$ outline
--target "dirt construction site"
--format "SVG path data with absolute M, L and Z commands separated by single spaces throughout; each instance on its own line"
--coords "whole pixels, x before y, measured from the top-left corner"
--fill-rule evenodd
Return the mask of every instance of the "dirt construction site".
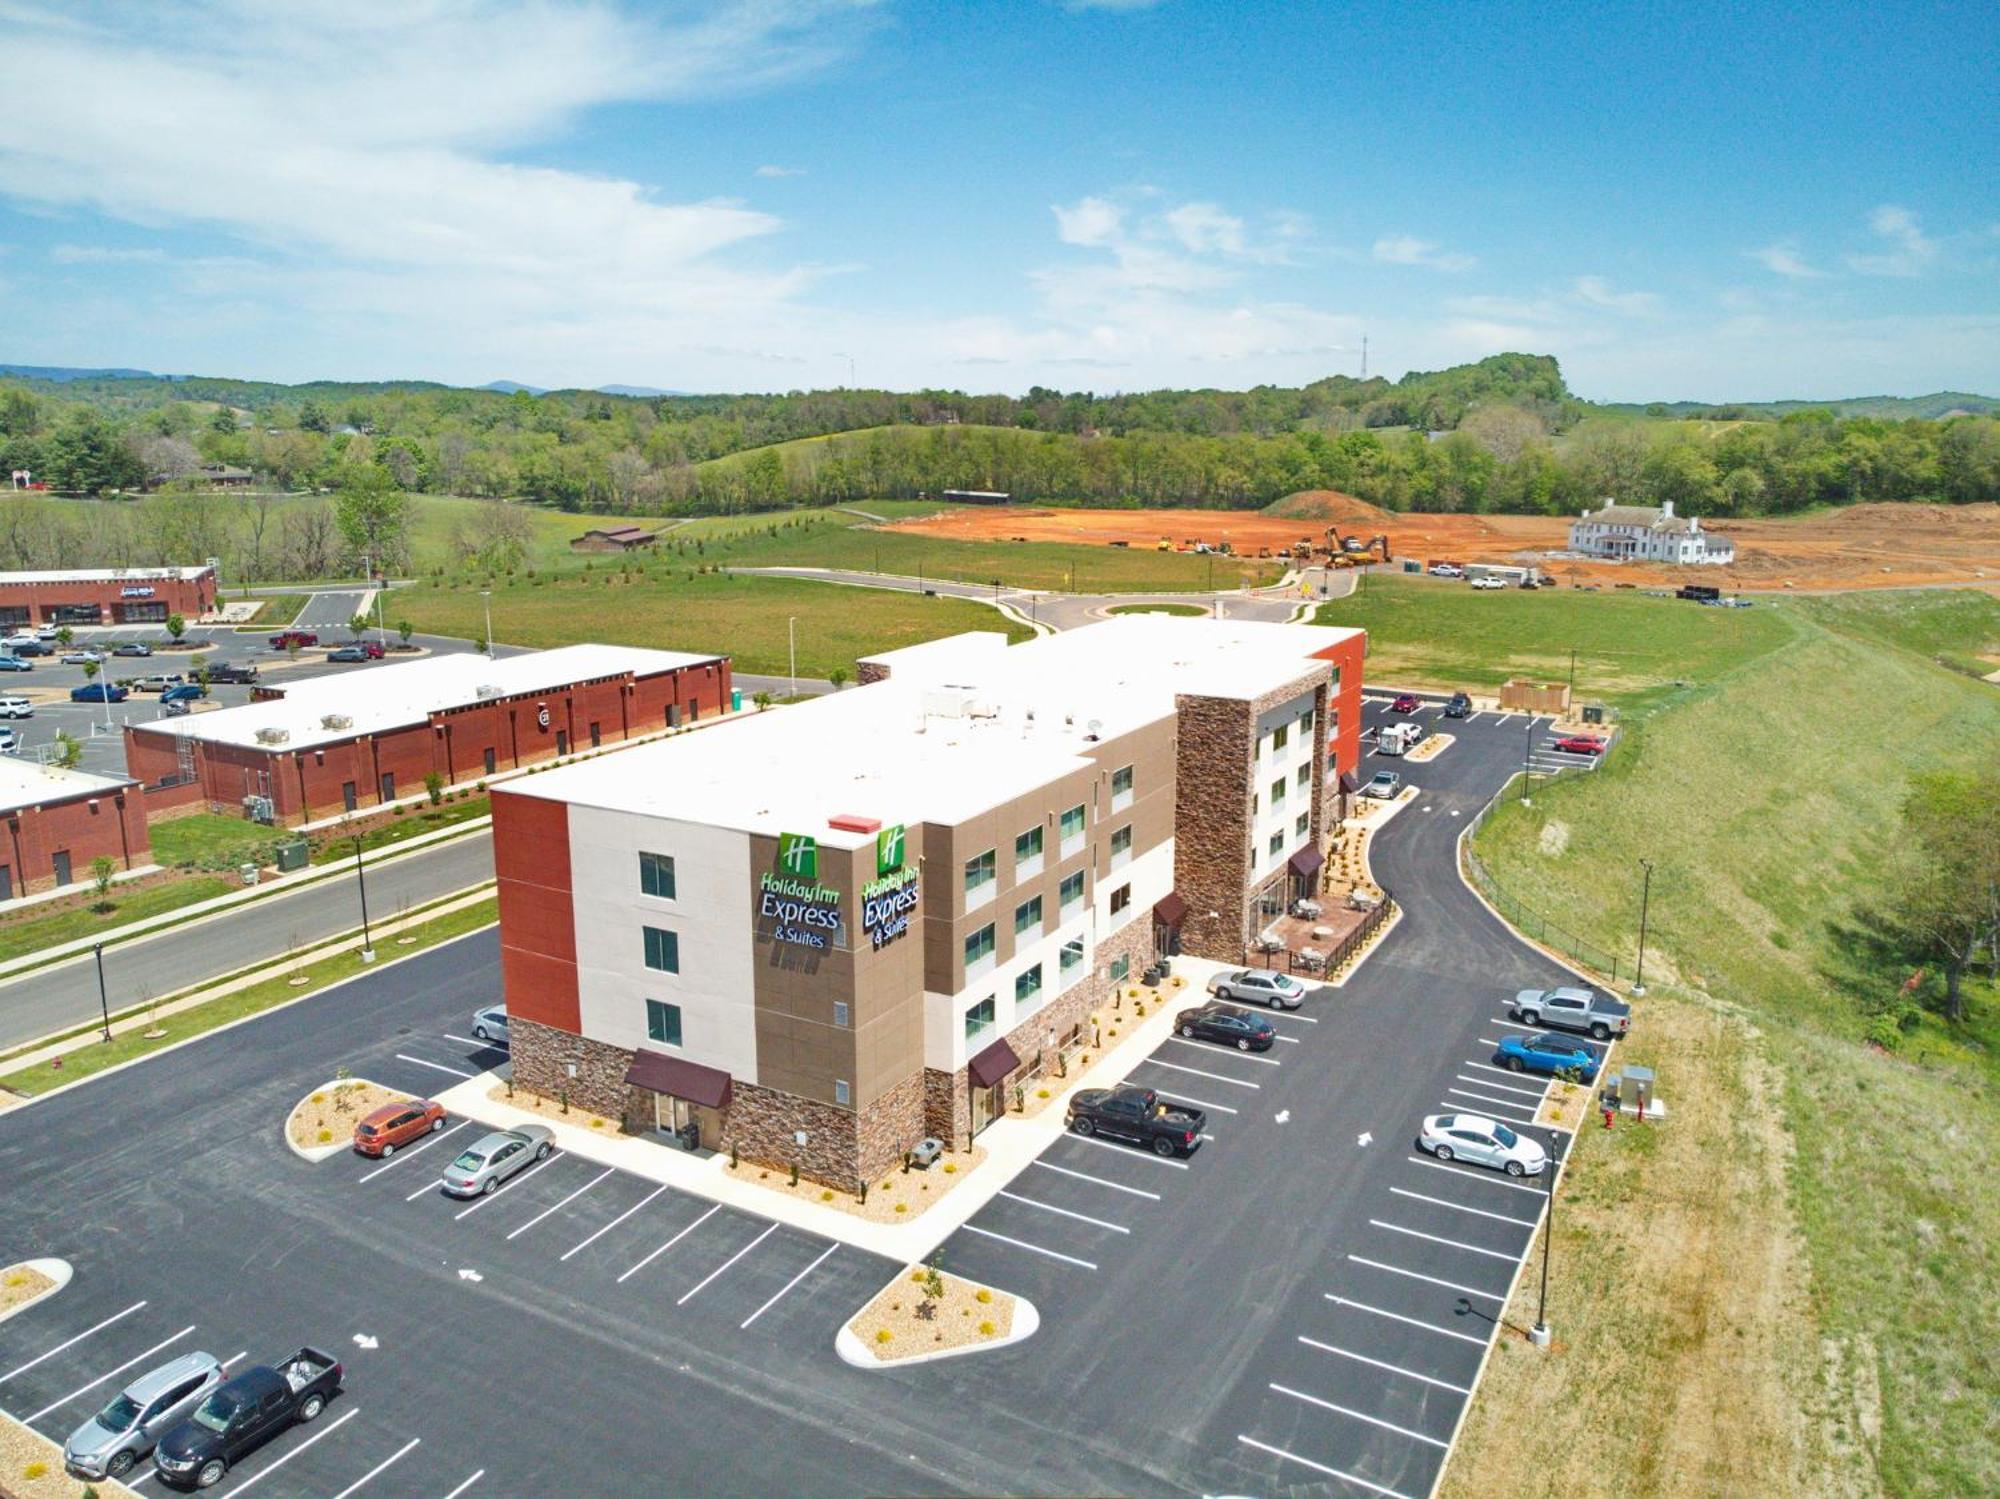
M 1726 590 L 1825 589 L 2000 582 L 2000 505 L 1865 504 L 1801 517 L 1704 521 L 1706 527 L 1735 541 L 1737 561 L 1727 566 L 1682 567 L 1572 559 L 1566 551 L 1569 517 L 1390 512 L 1339 491 L 1297 493 L 1261 511 L 1068 509 L 1019 506 L 969 507 L 892 525 L 889 529 L 963 540 L 1061 542 L 1184 550 L 1227 543 L 1240 556 L 1283 555 L 1301 541 L 1323 546 L 1330 528 L 1363 541 L 1386 535 L 1393 559 L 1539 565 L 1559 583 L 1670 586 L 1696 577 Z

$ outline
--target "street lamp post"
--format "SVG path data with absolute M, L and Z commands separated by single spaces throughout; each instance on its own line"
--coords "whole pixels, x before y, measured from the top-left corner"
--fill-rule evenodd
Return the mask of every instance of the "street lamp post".
M 1524 806 L 1530 804 L 1529 789 L 1532 766 L 1532 754 L 1534 738 L 1535 715 L 1531 712 L 1527 721 L 1524 754 L 1521 801 Z
M 361 956 L 364 963 L 371 963 L 376 959 L 372 943 L 366 898 L 364 867 L 362 857 L 362 838 L 356 835 L 354 842 L 357 880 L 360 902 L 364 939 Z
M 112 1039 L 108 1014 L 108 998 L 102 956 L 103 944 L 100 942 L 93 945 L 97 976 L 100 992 L 100 1002 L 102 1021 L 102 1041 L 108 1044 Z
M 1551 1129 L 1549 1136 L 1550 1187 L 1546 1199 L 1547 1206 L 1543 1226 L 1544 1251 L 1542 1261 L 1537 1319 L 1530 1333 L 1530 1341 L 1535 1347 L 1547 1348 L 1551 1341 L 1551 1332 L 1546 1321 L 1546 1308 L 1551 1240 L 1553 1236 L 1553 1211 L 1555 1198 L 1556 1158 L 1557 1133 Z
M 1645 991 L 1643 980 L 1643 968 L 1647 936 L 1647 925 L 1651 875 L 1653 871 L 1653 863 L 1641 858 L 1643 873 L 1641 920 L 1638 950 L 1638 959 L 1632 991 L 1633 995 L 1643 995 Z
M 485 623 L 484 638 L 484 651 L 491 658 L 493 649 L 490 603 L 491 591 L 482 589 L 480 593 L 483 602 Z
M 794 698 L 799 694 L 796 664 L 795 629 L 797 617 L 788 617 L 788 641 L 791 693 Z

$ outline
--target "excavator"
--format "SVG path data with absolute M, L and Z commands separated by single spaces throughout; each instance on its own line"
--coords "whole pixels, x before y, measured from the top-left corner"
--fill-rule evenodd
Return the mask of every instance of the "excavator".
M 1382 534 L 1364 541 L 1358 536 L 1343 535 L 1335 525 L 1327 528 L 1325 550 L 1332 566 L 1345 568 L 1367 565 L 1377 560 L 1387 563 L 1392 560 L 1388 538 Z

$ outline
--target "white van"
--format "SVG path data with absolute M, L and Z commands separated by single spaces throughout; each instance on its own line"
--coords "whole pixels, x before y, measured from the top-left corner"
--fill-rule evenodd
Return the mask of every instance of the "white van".
M 1377 733 L 1377 752 L 1387 756 L 1403 756 L 1425 737 L 1425 731 L 1421 725 L 1411 722 L 1400 722 L 1382 727 Z
M 29 699 L 16 695 L 0 695 L 0 718 L 13 719 L 32 717 L 34 712 L 33 704 Z

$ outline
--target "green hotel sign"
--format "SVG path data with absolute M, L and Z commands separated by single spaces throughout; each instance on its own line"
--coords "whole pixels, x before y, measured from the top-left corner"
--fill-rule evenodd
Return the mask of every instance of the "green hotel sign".
M 899 824 L 884 828 L 878 833 L 876 843 L 876 873 L 878 878 L 889 876 L 901 870 L 905 862 L 905 826 Z
M 779 838 L 779 868 L 787 876 L 794 879 L 812 881 L 817 879 L 817 842 L 813 836 L 788 833 L 780 833 Z

